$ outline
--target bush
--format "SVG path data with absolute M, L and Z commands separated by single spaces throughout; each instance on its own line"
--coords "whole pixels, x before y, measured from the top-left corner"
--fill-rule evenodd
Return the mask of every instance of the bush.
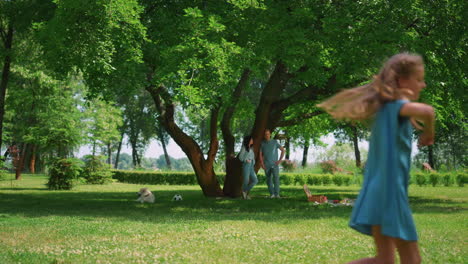
M 327 185 L 331 184 L 332 180 L 331 176 L 326 174 L 321 176 L 321 181 L 323 185 Z
M 343 176 L 343 182 L 345 186 L 349 186 L 351 183 L 352 178 L 349 176 Z
M 305 176 L 307 180 L 307 184 L 312 185 L 320 185 L 321 183 L 321 178 L 317 175 L 305 175 Z
M 416 183 L 420 186 L 422 186 L 426 184 L 427 183 L 426 179 L 426 175 L 423 173 L 416 173 L 415 175 L 416 181 Z
M 464 174 L 466 173 L 459 172 L 458 174 L 457 172 L 456 179 L 455 177 L 456 182 L 459 187 L 464 187 L 464 184 L 467 183 L 468 183 L 468 175 Z
M 337 167 L 334 161 L 323 161 L 325 162 L 321 162 L 320 165 L 321 168 L 323 173 L 329 173 L 333 174 L 337 169 L 336 167 Z
M 50 162 L 49 169 L 49 180 L 47 185 L 50 190 L 69 190 L 73 188 L 73 184 L 74 180 L 78 178 L 82 169 L 81 167 L 83 163 L 78 159 L 72 158 L 64 159 L 60 158 L 56 158 Z
M 289 160 L 283 160 L 281 163 L 281 165 L 284 171 L 288 172 L 292 172 L 293 171 L 297 168 L 297 164 L 293 161 Z
M 344 178 L 342 175 L 334 175 L 332 178 L 333 183 L 338 186 L 341 186 L 343 184 Z
M 290 174 L 280 174 L 280 183 L 284 185 L 290 185 L 294 183 L 294 176 Z
M 140 184 L 147 184 L 164 185 L 168 184 L 179 185 L 192 185 L 197 183 L 196 177 L 195 173 L 191 172 L 167 172 L 131 171 L 117 170 L 113 170 L 113 178 L 121 182 Z M 218 181 L 221 177 L 224 183 L 224 175 L 218 175 Z
M 4 161 L 1 161 L 0 159 L 0 181 L 6 179 L 8 172 L 6 169 Z
M 81 175 L 86 181 L 86 183 L 91 184 L 103 184 L 108 183 L 112 181 L 112 173 L 110 169 L 110 165 L 105 163 L 103 156 L 97 156 L 87 155 L 84 157 L 85 165 Z
M 436 172 L 431 172 L 429 175 L 429 181 L 432 185 L 434 188 L 439 182 L 439 174 L 435 173 Z
M 305 184 L 307 180 L 306 176 L 305 178 L 304 176 L 306 175 L 296 174 L 294 177 L 294 183 L 301 186 Z
M 444 186 L 451 186 L 453 183 L 453 179 L 450 173 L 446 173 L 442 175 L 442 182 Z

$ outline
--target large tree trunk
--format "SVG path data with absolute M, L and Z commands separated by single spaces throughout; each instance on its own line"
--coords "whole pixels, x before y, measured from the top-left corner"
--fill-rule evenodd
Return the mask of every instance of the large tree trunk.
M 189 136 L 183 132 L 175 122 L 174 117 L 175 107 L 171 100 L 171 97 L 164 86 L 156 87 L 149 85 L 146 89 L 152 97 L 155 103 L 159 116 L 160 123 L 187 156 L 191 163 L 197 178 L 197 180 L 205 196 L 210 197 L 224 196 L 219 183 L 216 177 L 213 166 L 218 148 L 217 131 L 217 118 L 219 110 L 219 107 L 212 111 L 210 125 L 210 145 L 206 160 L 199 145 Z
M 133 141 L 130 141 L 130 142 L 132 149 L 132 161 L 134 168 L 138 168 L 139 167 L 138 156 L 136 145 L 137 144 Z
M 353 125 L 351 126 L 352 132 L 352 136 L 353 144 L 354 148 L 355 156 L 356 167 L 360 168 L 361 166 L 361 160 L 360 151 L 358 145 L 358 134 L 357 127 Z
M 309 146 L 309 142 L 310 140 L 306 139 L 308 140 L 305 140 L 303 152 L 302 165 L 303 169 L 304 168 L 307 166 L 307 162 Z
M 24 162 L 26 154 L 26 150 L 28 146 L 28 144 L 24 144 L 26 143 L 22 144 L 22 147 L 20 151 L 21 154 L 20 154 L 18 162 L 16 168 L 16 173 L 15 178 L 16 180 L 20 180 L 21 178 L 21 174 L 24 168 Z
M 3 136 L 2 138 L 3 132 L 3 123 L 5 111 L 5 101 L 6 93 L 9 77 L 11 66 L 11 52 L 13 37 L 13 27 L 10 25 L 7 30 L 6 37 L 4 40 L 4 54 L 6 54 L 4 59 L 4 63 L 2 71 L 2 78 L 0 82 L 0 150 L 2 144 Z
M 260 146 L 264 136 L 265 129 L 275 130 L 276 127 L 272 118 L 272 105 L 279 100 L 289 78 L 286 66 L 281 61 L 276 64 L 275 68 L 270 77 L 262 92 L 259 104 L 256 109 L 255 116 L 256 116 L 251 135 L 252 135 L 254 143 L 254 151 L 256 159 L 255 171 L 258 171 L 261 165 L 259 160 Z
M 235 109 L 244 89 L 248 82 L 251 71 L 249 69 L 245 69 L 234 91 L 232 102 L 225 111 L 222 119 L 221 126 L 225 149 L 225 160 L 226 174 L 224 182 L 223 191 L 226 196 L 234 197 L 238 197 L 241 195 L 242 187 L 242 164 L 239 159 L 236 158 L 234 147 L 235 143 L 235 139 L 231 131 L 231 122 Z
M 111 145 L 109 142 L 107 145 L 108 157 L 107 162 L 110 166 L 111 164 Z
M 120 141 L 118 145 L 116 156 L 114 167 L 114 169 L 118 169 L 118 165 L 120 156 L 121 149 L 124 136 L 124 133 L 122 132 Z
M 288 160 L 290 159 L 290 137 L 288 136 L 286 136 L 285 142 L 285 146 L 286 154 L 285 159 Z
M 430 166 L 434 169 L 436 169 L 435 167 L 434 156 L 433 145 L 429 146 L 428 147 L 428 161 Z
M 36 151 L 37 145 L 33 144 L 32 146 L 31 144 L 31 155 L 30 159 L 29 166 L 30 173 L 35 174 L 36 155 Z

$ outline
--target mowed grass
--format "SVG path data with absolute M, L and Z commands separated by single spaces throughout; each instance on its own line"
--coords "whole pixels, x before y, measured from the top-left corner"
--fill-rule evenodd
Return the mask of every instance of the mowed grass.
M 204 198 L 199 186 L 146 186 L 156 194 L 156 204 L 141 204 L 134 201 L 140 185 L 116 183 L 105 185 L 82 185 L 71 191 L 50 191 L 45 188 L 46 177 L 42 175 L 26 175 L 22 181 L 0 181 L 0 263 L 345 263 L 349 260 L 374 255 L 373 239 L 353 231 L 347 225 L 352 207 L 339 207 L 315 206 L 307 202 L 301 186 L 283 186 L 281 199 L 268 199 L 266 185 L 256 186 L 252 192 L 253 200 Z M 424 187 L 410 186 L 410 199 L 419 235 L 423 263 L 468 263 L 468 187 Z M 359 190 L 358 186 L 339 187 L 335 186 L 312 187 L 311 192 L 327 195 L 330 199 L 355 198 Z M 171 198 L 178 192 L 185 200 L 172 203 Z

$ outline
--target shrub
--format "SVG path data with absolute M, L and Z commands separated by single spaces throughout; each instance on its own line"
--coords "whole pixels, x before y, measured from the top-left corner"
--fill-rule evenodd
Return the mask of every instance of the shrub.
M 327 174 L 321 176 L 321 181 L 323 185 L 327 185 L 331 184 L 332 180 L 331 176 Z
M 422 173 L 417 173 L 415 174 L 416 182 L 419 186 L 422 186 L 426 184 L 427 183 L 426 178 L 426 174 Z
M 456 179 L 455 177 L 456 182 L 459 187 L 464 187 L 464 184 L 467 183 L 468 183 L 468 177 L 465 173 L 459 172 L 458 174 L 457 172 Z
M 82 169 L 82 161 L 74 158 L 63 159 L 61 158 L 56 158 L 50 162 L 49 169 L 49 180 L 47 185 L 50 190 L 69 190 L 73 188 L 73 182 L 79 175 Z
M 85 162 L 85 165 L 81 175 L 86 181 L 86 183 L 93 184 L 103 184 L 108 183 L 112 181 L 112 173 L 110 169 L 110 165 L 105 163 L 104 158 L 105 157 L 99 156 L 86 155 L 84 158 Z
M 432 185 L 434 188 L 439 182 L 439 175 L 437 173 L 433 172 L 432 171 L 429 175 L 429 181 Z
M 4 161 L 0 160 L 0 180 L 2 180 L 6 179 L 7 176 L 7 172 Z
M 281 162 L 281 165 L 284 171 L 288 172 L 292 172 L 293 171 L 297 168 L 297 164 L 293 161 L 289 160 L 285 160 Z
M 113 178 L 121 182 L 141 184 L 148 184 L 163 185 L 167 184 L 184 185 L 192 185 L 197 183 L 196 176 L 193 172 L 165 172 L 143 171 L 131 171 L 117 170 L 113 170 Z M 219 180 L 221 176 L 224 183 L 224 176 L 218 175 L 217 176 Z
M 262 173 L 261 174 L 257 174 L 257 178 L 259 183 L 266 183 L 266 175 Z
M 349 186 L 351 183 L 352 178 L 349 176 L 343 176 L 343 182 L 345 186 Z
M 280 178 L 281 184 L 288 185 L 292 185 L 290 184 L 294 183 L 294 176 L 290 174 L 280 174 Z
M 335 162 L 330 160 L 331 161 L 325 161 L 320 163 L 320 167 L 321 167 L 323 173 L 330 173 L 332 174 L 337 170 Z
M 301 186 L 305 184 L 307 180 L 307 177 L 304 177 L 307 175 L 296 174 L 294 177 L 294 183 Z
M 317 175 L 305 175 L 305 176 L 307 180 L 307 184 L 314 185 L 320 185 L 321 183 L 321 178 Z
M 451 186 L 453 183 L 453 179 L 450 173 L 446 173 L 442 175 L 442 182 L 444 186 Z
M 343 184 L 344 178 L 342 175 L 334 175 L 332 178 L 333 183 L 338 186 L 341 186 Z

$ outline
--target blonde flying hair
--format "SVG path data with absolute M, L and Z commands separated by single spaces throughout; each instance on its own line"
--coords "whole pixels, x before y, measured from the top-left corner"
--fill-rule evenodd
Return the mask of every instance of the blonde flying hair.
M 340 92 L 316 106 L 322 108 L 336 119 L 353 120 L 365 120 L 371 118 L 379 109 L 384 103 L 398 99 L 410 95 L 412 92 L 406 89 L 399 88 L 398 78 L 408 78 L 415 72 L 417 67 L 424 65 L 422 57 L 415 54 L 405 53 L 401 53 L 395 55 L 388 59 L 380 71 L 378 75 L 374 76 L 373 80 L 369 83 L 355 88 L 344 90 Z

